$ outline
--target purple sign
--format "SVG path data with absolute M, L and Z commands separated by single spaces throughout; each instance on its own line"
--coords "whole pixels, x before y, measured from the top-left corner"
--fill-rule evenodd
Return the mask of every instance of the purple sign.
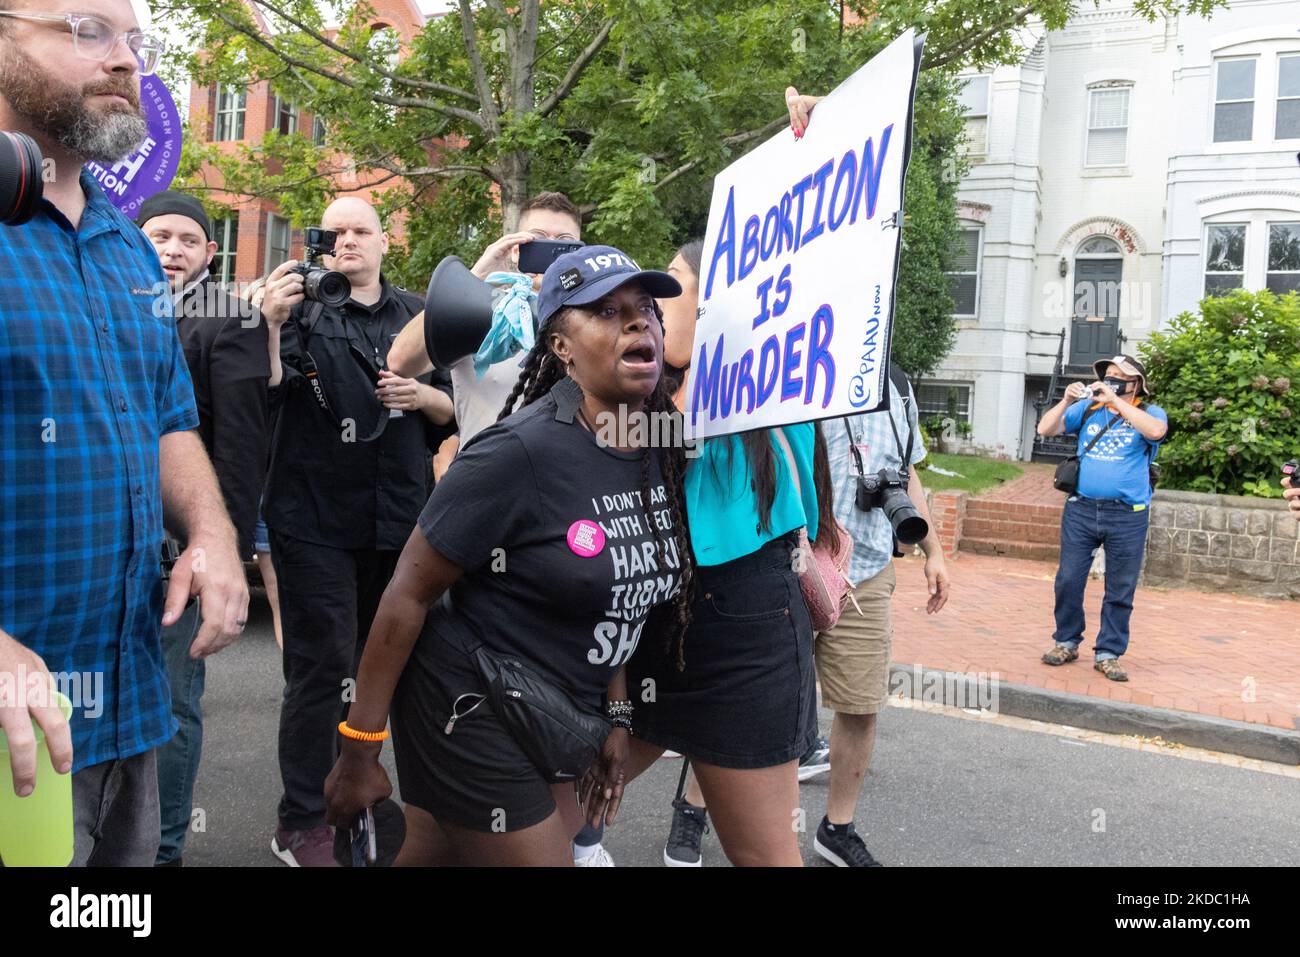
M 98 182 L 110 200 L 128 218 L 135 219 L 140 205 L 147 198 L 165 190 L 170 186 L 179 166 L 182 132 L 180 118 L 172 96 L 157 74 L 141 78 L 140 96 L 142 111 L 148 126 L 147 138 L 134 153 L 108 168 L 92 161 L 85 164 L 87 169 Z

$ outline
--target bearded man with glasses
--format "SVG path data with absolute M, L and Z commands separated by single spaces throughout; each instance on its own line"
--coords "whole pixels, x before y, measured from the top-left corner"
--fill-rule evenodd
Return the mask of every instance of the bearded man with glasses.
M 0 680 L 24 693 L 0 698 L 0 727 L 8 738 L 15 793 L 36 801 L 34 724 L 43 730 L 55 771 L 72 774 L 74 865 L 151 866 L 160 840 L 158 788 L 154 750 L 175 733 L 160 642 L 161 626 L 175 624 L 192 596 L 199 597 L 202 621 L 189 655 L 204 658 L 233 641 L 244 628 L 249 597 L 231 522 L 200 437 L 191 381 L 173 317 L 170 290 L 157 255 L 145 235 L 113 206 L 83 167 L 88 160 L 112 166 L 135 150 L 147 134 L 140 108 L 139 75 L 155 70 L 163 45 L 142 32 L 129 0 L 0 0 L 0 130 L 24 133 L 50 161 L 36 215 L 22 226 L 0 226 L 0 589 Z M 188 543 L 164 588 L 160 564 L 164 514 L 169 529 Z M 94 689 L 73 702 L 72 720 L 66 722 L 50 692 L 54 673 L 66 689 Z

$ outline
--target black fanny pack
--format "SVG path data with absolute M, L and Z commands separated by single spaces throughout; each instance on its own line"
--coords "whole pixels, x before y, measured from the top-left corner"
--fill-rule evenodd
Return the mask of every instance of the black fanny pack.
M 1058 464 L 1054 476 L 1054 488 L 1069 495 L 1073 495 L 1077 493 L 1081 456 L 1075 455 L 1067 458 Z M 1116 414 L 1094 437 L 1085 448 L 1082 454 L 1085 456 L 1102 437 L 1123 416 Z
M 598 755 L 612 728 L 609 721 L 580 707 L 567 692 L 535 673 L 517 659 L 498 655 L 480 645 L 472 652 L 492 708 L 543 777 L 551 784 L 574 782 L 582 777 Z

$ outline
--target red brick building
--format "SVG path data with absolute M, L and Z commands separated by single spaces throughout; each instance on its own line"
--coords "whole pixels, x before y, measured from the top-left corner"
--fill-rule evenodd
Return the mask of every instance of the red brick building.
M 278 97 L 266 81 L 243 87 L 192 84 L 189 114 L 191 134 L 206 141 L 218 143 L 221 150 L 234 153 L 238 145 L 256 145 L 274 128 L 283 133 L 301 132 L 312 136 L 319 143 L 324 141 L 324 127 L 313 115 Z M 213 201 L 234 208 L 234 216 L 213 221 L 214 237 L 219 247 L 210 271 L 222 282 L 246 283 L 265 275 L 285 260 L 302 256 L 302 232 L 291 228 L 273 198 L 243 199 L 221 191 L 208 194 Z M 369 0 L 375 12 L 371 28 L 396 30 L 404 49 L 425 24 L 425 18 L 413 0 Z M 370 200 L 402 184 L 401 179 L 390 179 L 373 190 L 367 185 L 380 177 L 352 172 L 334 177 L 338 195 L 357 195 Z M 208 165 L 199 174 L 205 185 L 220 186 L 220 173 Z M 265 21 L 255 4 L 250 6 L 254 16 L 265 26 Z M 346 157 L 335 157 L 335 166 L 346 167 Z

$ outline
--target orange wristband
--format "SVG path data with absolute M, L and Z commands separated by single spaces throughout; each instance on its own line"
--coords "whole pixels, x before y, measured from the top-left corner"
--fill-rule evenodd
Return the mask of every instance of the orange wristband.
M 375 732 L 367 732 L 359 731 L 350 727 L 345 720 L 338 725 L 338 731 L 344 736 L 356 740 L 368 742 L 382 742 L 388 737 L 388 733 L 387 729 Z

